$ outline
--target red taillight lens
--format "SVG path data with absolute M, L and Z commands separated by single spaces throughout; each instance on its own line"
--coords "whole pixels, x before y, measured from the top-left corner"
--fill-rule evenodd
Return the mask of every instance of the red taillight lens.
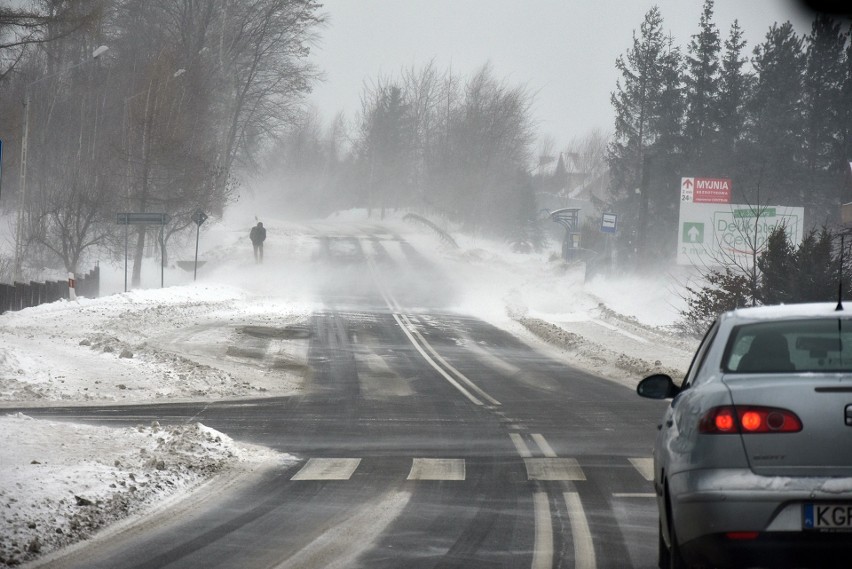
M 719 432 L 736 432 L 736 424 L 733 410 L 723 408 L 715 415 L 713 423 Z
M 759 536 L 759 532 L 753 531 L 748 531 L 746 532 L 728 532 L 725 534 L 728 539 L 733 540 L 756 540 Z
M 783 409 L 757 406 L 721 406 L 710 409 L 702 418 L 699 424 L 699 432 L 704 434 L 765 433 L 790 433 L 802 431 L 802 423 L 796 414 L 791 411 Z
M 741 419 L 742 428 L 747 432 L 757 432 L 763 424 L 762 416 L 755 411 L 749 411 L 742 414 Z

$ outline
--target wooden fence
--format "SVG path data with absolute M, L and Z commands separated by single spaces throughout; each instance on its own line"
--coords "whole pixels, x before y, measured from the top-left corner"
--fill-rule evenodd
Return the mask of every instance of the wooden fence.
M 0 314 L 9 311 L 15 311 L 63 299 L 69 299 L 69 282 L 65 281 L 31 282 L 27 283 L 17 282 L 11 285 L 0 283 Z M 99 275 L 99 267 L 96 267 L 87 274 L 75 280 L 75 291 L 77 295 L 92 298 L 98 297 L 100 288 Z

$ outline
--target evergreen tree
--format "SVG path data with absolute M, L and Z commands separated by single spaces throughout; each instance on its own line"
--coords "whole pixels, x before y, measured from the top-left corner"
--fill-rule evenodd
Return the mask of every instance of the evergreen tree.
M 648 153 L 647 170 L 647 182 L 642 189 L 645 199 L 640 202 L 645 221 L 643 238 L 639 240 L 640 256 L 647 261 L 668 261 L 674 251 L 670 246 L 671 237 L 676 231 L 679 213 L 679 188 L 682 172 L 684 139 L 683 130 L 683 119 L 685 111 L 685 100 L 682 80 L 683 72 L 683 57 L 669 36 L 666 51 L 661 61 L 661 89 L 655 105 L 654 124 L 657 136 Z
M 840 159 L 847 162 L 852 162 L 852 41 L 849 41 L 845 53 L 843 71 L 843 82 L 841 88 L 841 95 L 839 103 L 840 143 Z M 852 38 L 852 27 L 851 25 L 847 33 L 847 38 Z
M 845 164 L 841 149 L 842 130 L 841 125 L 844 52 L 846 37 L 837 21 L 827 15 L 820 15 L 814 20 L 811 33 L 807 38 L 806 65 L 802 96 L 805 128 L 804 135 L 804 165 L 806 169 L 811 204 L 816 218 L 821 219 L 836 215 L 838 196 L 833 190 L 841 182 Z
M 738 164 L 741 155 L 739 151 L 746 132 L 746 103 L 750 96 L 754 77 L 744 69 L 747 59 L 742 54 L 747 42 L 743 38 L 743 33 L 736 19 L 732 24 L 724 45 L 725 51 L 721 60 L 717 108 L 718 118 L 717 146 L 719 170 L 717 174 L 733 178 L 738 185 L 741 181 L 739 174 L 741 170 Z
M 794 302 L 809 302 L 830 301 L 836 297 L 837 283 L 837 272 L 832 249 L 833 233 L 824 227 L 818 234 L 816 230 L 810 231 L 796 250 L 794 257 L 795 269 L 793 273 L 793 289 L 792 294 Z
M 784 225 L 779 225 L 768 236 L 764 251 L 758 258 L 757 265 L 761 275 L 759 289 L 759 297 L 764 304 L 774 304 L 792 302 L 795 296 L 794 277 L 796 266 L 793 247 L 791 246 Z
M 751 120 L 750 147 L 747 158 L 753 169 L 738 185 L 749 190 L 764 189 L 764 195 L 760 198 L 765 204 L 798 206 L 805 205 L 804 187 L 801 167 L 803 122 L 802 117 L 802 78 L 804 70 L 803 41 L 794 31 L 792 24 L 788 21 L 781 25 L 774 24 L 767 33 L 765 41 L 754 49 L 753 65 L 756 72 L 756 84 L 748 106 Z M 751 203 L 757 203 L 756 196 L 746 193 L 746 199 Z M 766 196 L 766 188 L 770 188 L 771 194 Z
M 384 218 L 387 207 L 398 207 L 404 202 L 410 188 L 411 150 L 412 129 L 411 125 L 410 108 L 400 87 L 395 84 L 379 84 L 373 91 L 365 94 L 360 151 L 366 165 L 364 175 L 366 179 L 368 208 L 379 207 L 380 217 Z
M 726 267 L 724 270 L 711 269 L 704 277 L 705 284 L 698 286 L 686 285 L 686 309 L 681 312 L 683 318 L 681 325 L 685 332 L 700 337 L 718 317 L 721 313 L 750 305 L 751 289 L 749 277 Z
M 632 48 L 616 60 L 616 67 L 622 75 L 616 86 L 616 91 L 611 94 L 611 101 L 616 113 L 614 141 L 609 150 L 614 172 L 613 181 L 617 190 L 635 188 L 639 183 L 644 155 L 656 136 L 653 127 L 655 101 L 659 99 L 661 71 L 665 48 L 665 40 L 662 28 L 662 17 L 658 8 L 654 6 L 646 15 L 640 29 L 639 37 L 634 31 Z
M 679 59 L 673 56 L 662 27 L 663 20 L 658 7 L 652 7 L 645 16 L 638 35 L 634 31 L 632 47 L 615 61 L 621 76 L 610 98 L 615 111 L 615 133 L 607 155 L 611 173 L 611 185 L 626 229 L 620 236 L 625 258 L 631 258 L 638 265 L 644 265 L 651 214 L 655 204 L 651 203 L 648 190 L 650 175 L 646 168 L 653 160 L 653 146 L 661 136 L 664 93 L 671 82 L 667 74 Z
M 716 137 L 719 121 L 719 112 L 718 108 L 720 64 L 719 60 L 720 44 L 719 32 L 712 20 L 714 0 L 705 0 L 697 34 L 693 35 L 688 47 L 686 59 L 686 74 L 684 78 L 686 99 L 686 114 L 684 126 L 684 136 L 687 148 L 686 153 L 691 172 L 698 174 L 716 174 L 712 171 L 701 170 L 713 167 L 706 162 L 711 158 L 711 146 Z

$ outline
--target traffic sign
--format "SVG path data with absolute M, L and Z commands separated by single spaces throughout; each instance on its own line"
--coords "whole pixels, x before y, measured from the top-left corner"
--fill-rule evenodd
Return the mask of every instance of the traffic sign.
M 194 212 L 191 217 L 192 221 L 193 221 L 199 226 L 205 222 L 208 217 L 204 212 L 199 209 Z
M 617 214 L 609 213 L 603 213 L 600 231 L 604 233 L 610 233 L 614 234 L 617 230 Z
M 145 213 L 117 213 L 116 223 L 120 225 L 166 225 L 171 219 L 170 215 L 166 213 L 145 212 Z

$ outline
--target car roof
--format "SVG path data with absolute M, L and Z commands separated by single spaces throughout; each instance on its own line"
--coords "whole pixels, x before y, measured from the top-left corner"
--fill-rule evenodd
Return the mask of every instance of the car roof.
M 852 300 L 841 310 L 837 310 L 837 303 L 833 302 L 814 303 L 773 305 L 743 308 L 739 308 L 728 312 L 723 315 L 724 320 L 775 320 L 819 317 L 852 318 Z

